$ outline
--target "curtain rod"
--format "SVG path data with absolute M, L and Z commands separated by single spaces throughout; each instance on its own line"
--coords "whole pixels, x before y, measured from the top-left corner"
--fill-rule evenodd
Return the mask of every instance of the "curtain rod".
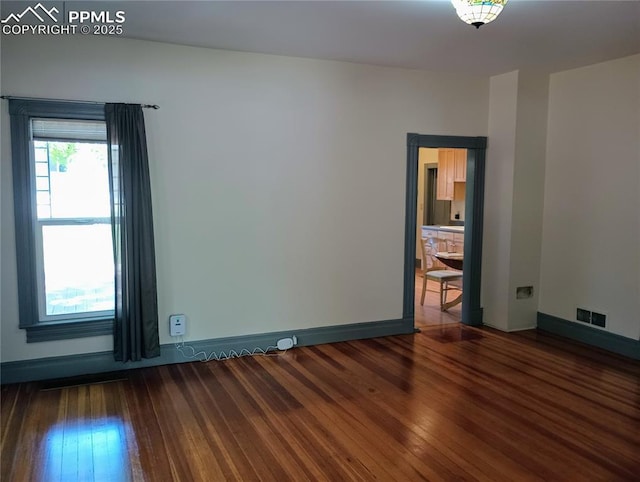
M 102 105 L 106 104 L 105 102 L 85 101 L 77 101 L 65 99 L 52 99 L 38 98 L 28 97 L 12 96 L 2 95 L 0 98 L 6 100 L 25 100 L 42 101 L 46 101 L 65 102 L 74 103 L 95 104 Z M 148 108 L 156 110 L 159 109 L 159 105 L 147 104 L 141 104 L 141 108 Z

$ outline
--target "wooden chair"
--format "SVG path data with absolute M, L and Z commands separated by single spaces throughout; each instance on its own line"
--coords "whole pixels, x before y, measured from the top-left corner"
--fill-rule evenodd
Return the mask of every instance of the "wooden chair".
M 446 296 L 447 291 L 454 289 L 461 291 L 461 281 L 463 275 L 461 271 L 448 270 L 434 255 L 440 251 L 447 251 L 447 240 L 435 237 L 421 238 L 423 281 L 421 300 L 423 306 L 427 287 L 427 280 L 435 281 L 439 283 L 440 304 L 441 311 L 446 311 L 447 307 Z

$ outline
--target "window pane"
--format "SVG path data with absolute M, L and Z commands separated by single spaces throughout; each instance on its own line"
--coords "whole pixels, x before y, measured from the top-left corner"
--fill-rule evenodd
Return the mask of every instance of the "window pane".
M 38 162 L 48 162 L 48 159 L 46 146 L 46 142 L 43 142 L 35 141 L 35 161 Z
M 110 200 L 108 179 L 107 148 L 106 143 L 66 142 L 38 142 L 47 145 L 48 151 L 48 170 L 46 163 L 36 162 L 36 176 L 49 176 L 50 201 L 43 196 L 38 198 L 38 204 L 51 204 L 51 218 L 110 218 Z
M 112 246 L 111 229 L 110 224 L 94 224 L 90 225 L 56 225 L 42 226 L 45 279 L 46 316 L 65 314 L 114 310 L 114 266 Z
M 46 205 L 38 205 L 37 208 L 37 212 L 38 218 L 49 218 L 51 217 L 51 213 L 50 206 Z
M 36 190 L 39 191 L 48 191 L 49 189 L 49 182 L 48 177 L 37 177 L 36 180 Z
M 47 177 L 49 174 L 48 167 L 46 162 L 37 162 L 36 165 L 36 176 L 41 177 Z
M 50 204 L 50 200 L 49 193 L 46 191 L 40 191 L 36 193 L 37 202 L 38 206 L 47 206 Z

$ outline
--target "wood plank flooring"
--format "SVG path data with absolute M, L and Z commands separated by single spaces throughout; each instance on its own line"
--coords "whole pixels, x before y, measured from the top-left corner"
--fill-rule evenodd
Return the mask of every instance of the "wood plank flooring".
M 509 334 L 451 324 L 427 326 L 418 334 L 294 349 L 278 356 L 262 356 L 207 363 L 198 362 L 130 371 L 122 381 L 45 390 L 43 382 L 2 386 L 1 455 L 1 481 L 273 481 L 422 480 L 547 481 L 639 480 L 640 456 L 640 364 L 540 333 Z

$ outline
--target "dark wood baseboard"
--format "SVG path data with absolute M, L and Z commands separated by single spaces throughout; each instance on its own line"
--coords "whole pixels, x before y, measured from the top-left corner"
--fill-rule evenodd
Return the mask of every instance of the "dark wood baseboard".
M 614 334 L 603 330 L 543 313 L 538 312 L 537 319 L 537 329 L 542 330 L 593 346 L 637 360 L 640 360 L 640 341 Z
M 414 319 L 399 319 L 304 329 L 294 329 L 286 331 L 194 341 L 184 341 L 196 352 L 212 353 L 253 351 L 257 349 L 266 350 L 270 347 L 275 347 L 278 339 L 296 336 L 299 346 L 305 346 L 393 335 L 412 333 L 414 329 Z M 179 363 L 195 361 L 185 357 L 175 344 L 162 344 L 160 357 L 134 362 L 123 363 L 114 360 L 112 351 L 8 362 L 0 364 L 0 380 L 2 384 L 59 378 Z

